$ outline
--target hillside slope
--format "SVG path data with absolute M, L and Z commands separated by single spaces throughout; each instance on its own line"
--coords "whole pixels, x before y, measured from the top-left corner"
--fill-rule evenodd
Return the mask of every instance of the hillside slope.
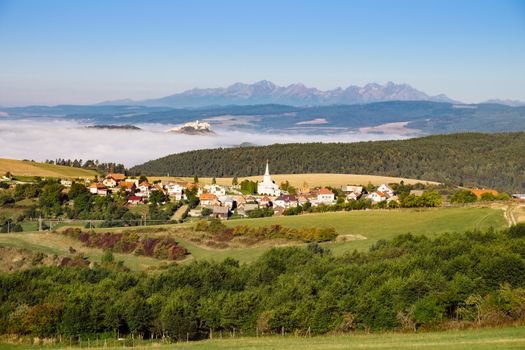
M 30 176 L 53 177 L 66 177 L 70 178 L 83 177 L 92 177 L 98 174 L 94 171 L 85 169 L 36 162 L 17 160 L 12 159 L 0 158 L 0 175 L 4 175 L 7 171 L 16 176 Z
M 171 155 L 130 168 L 131 173 L 153 175 L 190 176 L 209 177 L 250 176 L 262 174 L 268 158 L 271 172 L 283 174 L 318 173 L 369 174 L 429 180 L 474 186 L 494 187 L 500 190 L 513 191 L 525 191 L 525 132 L 497 134 L 466 133 L 430 136 L 405 140 L 350 143 L 340 143 L 278 144 L 269 146 L 200 150 Z

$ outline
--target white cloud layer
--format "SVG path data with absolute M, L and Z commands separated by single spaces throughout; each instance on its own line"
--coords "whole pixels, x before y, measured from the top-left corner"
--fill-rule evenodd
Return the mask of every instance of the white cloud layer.
M 0 157 L 4 158 L 25 159 L 40 161 L 59 158 L 72 159 L 97 159 L 104 162 L 113 162 L 122 163 L 129 167 L 154 159 L 171 154 L 190 150 L 233 146 L 246 142 L 261 145 L 280 143 L 307 142 L 349 142 L 390 139 L 397 139 L 407 137 L 397 134 L 343 133 L 325 135 L 316 135 L 297 133 L 258 133 L 228 130 L 217 130 L 217 136 L 196 136 L 175 134 L 164 132 L 174 125 L 145 124 L 136 126 L 142 127 L 143 131 L 96 129 L 86 129 L 84 124 L 76 121 L 56 119 L 40 120 L 36 119 L 14 120 L 0 120 Z

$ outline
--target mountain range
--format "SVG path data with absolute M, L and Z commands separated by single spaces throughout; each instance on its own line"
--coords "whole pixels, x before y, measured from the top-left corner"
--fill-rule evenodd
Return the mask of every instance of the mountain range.
M 252 84 L 236 83 L 226 87 L 201 89 L 197 88 L 156 99 L 138 100 L 139 101 L 127 99 L 102 102 L 101 105 L 136 105 L 152 107 L 201 107 L 219 105 L 243 105 L 276 104 L 299 106 L 339 105 L 344 104 L 348 105 L 390 101 L 425 101 L 459 103 L 443 94 L 431 96 L 406 84 L 398 84 L 391 82 L 385 84 L 369 83 L 362 87 L 353 85 L 343 88 L 338 88 L 330 90 L 323 90 L 307 87 L 303 84 L 299 83 L 286 86 L 279 86 L 267 80 L 263 80 Z

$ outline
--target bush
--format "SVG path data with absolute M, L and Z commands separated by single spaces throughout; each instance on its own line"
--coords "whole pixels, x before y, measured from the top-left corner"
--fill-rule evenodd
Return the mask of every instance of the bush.
M 113 261 L 113 252 L 128 253 L 132 253 L 138 255 L 154 257 L 160 259 L 177 260 L 190 253 L 185 249 L 177 244 L 176 240 L 168 236 L 151 238 L 146 237 L 142 238 L 134 232 L 115 233 L 109 232 L 102 233 L 88 232 L 84 232 L 77 228 L 69 228 L 63 231 L 63 234 L 82 241 L 86 246 L 93 247 L 105 250 L 102 259 L 102 263 L 109 263 Z
M 511 226 L 507 231 L 509 236 L 513 238 L 521 238 L 525 237 L 525 223 L 518 223 L 518 224 Z
M 450 199 L 451 204 L 452 203 L 472 203 L 477 201 L 477 199 L 476 195 L 472 192 L 468 190 L 462 190 L 453 194 L 453 195 Z
M 0 206 L 5 206 L 3 205 L 11 204 L 15 203 L 15 199 L 9 195 L 7 194 L 0 194 Z

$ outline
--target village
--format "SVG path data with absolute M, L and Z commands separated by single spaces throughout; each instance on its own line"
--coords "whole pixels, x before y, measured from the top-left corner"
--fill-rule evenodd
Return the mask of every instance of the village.
M 168 180 L 156 180 L 151 182 L 145 177 L 132 177 L 117 173 L 111 173 L 101 180 L 91 183 L 86 179 L 86 185 L 91 194 L 105 197 L 117 193 L 126 193 L 128 206 L 138 206 L 150 203 L 150 197 L 158 192 L 163 204 L 169 202 L 188 201 L 189 197 L 198 198 L 198 203 L 188 209 L 188 217 L 212 217 L 226 219 L 233 217 L 249 217 L 289 215 L 293 208 L 309 208 L 333 206 L 338 203 L 366 202 L 369 207 L 392 208 L 399 207 L 400 199 L 390 184 L 382 184 L 376 187 L 360 185 L 344 185 L 340 188 L 324 187 L 310 188 L 306 186 L 294 189 L 293 193 L 281 188 L 272 180 L 267 161 L 262 181 L 256 183 L 256 193 L 245 193 L 239 184 L 233 184 L 229 186 L 195 182 Z M 479 199 L 485 192 L 495 196 L 498 194 L 495 190 L 480 189 L 472 191 Z M 411 189 L 410 196 L 421 197 L 426 191 L 422 189 Z M 73 182 L 69 180 L 61 180 L 61 184 L 67 189 Z
M 227 219 L 234 213 L 242 217 L 248 217 L 250 211 L 261 209 L 272 209 L 272 215 L 282 215 L 286 209 L 306 205 L 314 207 L 321 205 L 332 205 L 336 203 L 338 198 L 332 189 L 326 187 L 312 188 L 305 187 L 298 189 L 296 194 L 291 194 L 287 191 L 280 189 L 278 185 L 273 182 L 269 170 L 268 162 L 262 181 L 257 183 L 257 194 L 242 194 L 239 184 L 228 186 L 213 184 L 205 184 L 183 181 L 159 180 L 150 183 L 146 177 L 131 177 L 118 173 L 111 173 L 99 181 L 91 183 L 86 179 L 86 185 L 90 193 L 99 196 L 107 196 L 124 191 L 127 195 L 127 201 L 129 205 L 137 205 L 148 204 L 150 196 L 156 191 L 160 192 L 163 197 L 173 202 L 188 200 L 188 191 L 196 192 L 200 204 L 188 212 L 190 217 L 210 216 Z M 346 202 L 356 201 L 363 197 L 374 204 L 383 203 L 388 203 L 399 200 L 393 189 L 388 184 L 381 184 L 374 192 L 366 193 L 364 186 L 350 185 L 345 185 L 337 192 L 344 194 L 342 200 Z M 72 180 L 61 180 L 61 184 L 67 188 L 72 185 Z
M 112 172 L 102 177 L 70 179 L 65 177 L 59 180 L 63 195 L 72 200 L 69 192 L 73 185 L 82 187 L 84 191 L 108 201 L 118 198 L 118 203 L 137 215 L 133 220 L 140 222 L 147 211 L 155 207 L 164 208 L 165 215 L 161 217 L 152 212 L 146 214 L 159 223 L 166 222 L 183 221 L 194 218 L 213 218 L 228 219 L 251 218 L 346 210 L 381 209 L 432 207 L 510 199 L 512 197 L 505 192 L 498 193 L 495 189 L 454 187 L 444 188 L 437 183 L 429 184 L 422 182 L 405 185 L 402 180 L 396 183 L 356 184 L 346 184 L 335 186 L 318 182 L 316 186 L 309 186 L 305 181 L 301 186 L 293 187 L 286 180 L 279 185 L 271 178 L 270 165 L 267 160 L 262 178 L 242 179 L 240 184 L 236 177 L 232 179 L 231 184 L 225 185 L 224 179 L 219 185 L 216 180 L 200 182 L 196 175 L 192 181 L 180 178 L 133 176 L 122 173 Z M 0 177 L 0 183 L 5 188 L 23 185 L 29 186 L 32 182 L 23 182 L 9 176 Z M 73 214 L 70 210 L 67 215 L 71 219 L 81 216 L 99 220 L 104 215 L 80 214 L 81 209 L 76 209 Z M 110 220 L 126 225 L 132 222 L 122 221 L 123 212 Z M 521 194 L 511 195 L 515 201 L 525 201 L 525 195 Z M 45 216 L 63 214 L 46 212 Z M 32 217 L 37 214 L 30 212 L 27 216 Z M 79 203 L 75 208 L 83 208 Z

